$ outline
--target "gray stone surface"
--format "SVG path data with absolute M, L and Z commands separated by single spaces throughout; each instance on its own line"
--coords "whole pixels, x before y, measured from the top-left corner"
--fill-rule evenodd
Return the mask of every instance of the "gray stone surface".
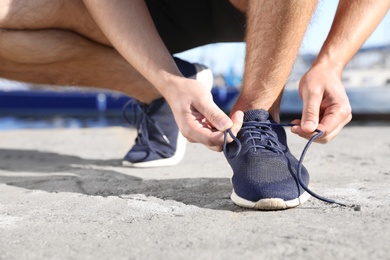
M 262 259 L 300 258 L 337 259 L 389 259 L 390 167 L 390 126 L 351 126 L 345 128 L 335 140 L 325 145 L 314 144 L 309 151 L 305 163 L 311 174 L 311 188 L 324 196 L 360 205 L 362 210 L 329 205 L 313 199 L 295 209 L 273 212 L 262 212 L 243 209 L 233 205 L 229 198 L 231 190 L 230 178 L 232 173 L 222 153 L 216 153 L 196 144 L 189 144 L 184 161 L 179 166 L 154 169 L 135 169 L 122 167 L 119 160 L 131 146 L 136 131 L 121 128 L 0 131 L 0 259 Z M 299 156 L 305 141 L 289 133 L 289 145 L 294 154 Z

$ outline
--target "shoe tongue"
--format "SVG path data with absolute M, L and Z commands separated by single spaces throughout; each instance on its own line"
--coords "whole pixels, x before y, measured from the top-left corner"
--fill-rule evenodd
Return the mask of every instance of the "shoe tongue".
M 268 111 L 262 109 L 259 109 L 255 110 L 250 110 L 244 113 L 244 122 L 252 121 L 265 122 L 268 120 L 271 120 L 271 116 L 269 115 Z

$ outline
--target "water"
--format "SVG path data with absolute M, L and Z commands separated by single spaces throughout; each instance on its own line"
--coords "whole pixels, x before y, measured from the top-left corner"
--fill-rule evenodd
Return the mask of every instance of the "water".
M 63 101 L 65 110 L 61 107 L 56 110 L 51 107 L 46 107 L 42 106 L 46 101 L 47 98 L 40 101 L 36 107 L 31 106 L 23 109 L 23 113 L 17 110 L 8 110 L 0 111 L 0 130 L 25 129 L 58 128 L 88 128 L 118 126 L 128 127 L 129 126 L 122 116 L 119 109 L 126 100 L 114 97 L 115 101 L 120 101 L 114 110 L 107 110 L 107 104 L 112 100 L 111 96 L 103 95 L 92 96 L 84 95 L 81 100 L 76 103 L 72 103 L 69 108 L 69 102 L 74 102 L 74 99 Z M 348 89 L 348 94 L 354 114 L 354 124 L 390 124 L 390 87 L 370 88 L 366 88 Z M 283 101 L 281 106 L 282 118 L 284 121 L 299 118 L 302 108 L 302 102 L 296 90 L 286 90 L 283 97 Z M 213 94 L 216 103 L 228 114 L 231 107 L 236 99 L 238 92 L 227 92 L 223 89 L 219 90 L 214 89 Z M 87 104 L 89 101 L 92 105 L 89 107 L 76 109 L 72 110 L 73 105 Z M 63 97 L 60 94 L 55 103 L 51 106 L 58 106 Z M 49 99 L 53 101 L 53 97 Z M 97 107 L 94 107 L 96 102 Z
M 113 116 L 106 116 L 101 115 L 101 116 L 78 117 L 76 116 L 65 116 L 43 117 L 36 117 L 6 116 L 0 116 L 0 131 L 10 130 L 25 129 L 33 129 L 56 128 L 90 128 L 105 127 L 116 126 L 129 127 L 128 123 L 120 116 L 117 117 Z

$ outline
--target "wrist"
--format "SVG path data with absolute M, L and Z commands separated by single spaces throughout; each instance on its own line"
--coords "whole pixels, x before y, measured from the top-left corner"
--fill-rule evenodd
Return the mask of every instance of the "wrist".
M 174 100 L 178 94 L 177 94 L 182 86 L 185 85 L 185 80 L 187 79 L 183 77 L 183 76 L 171 74 L 166 72 L 164 72 L 161 76 L 159 81 L 155 84 L 155 86 L 164 98 L 168 100 Z
M 341 75 L 346 65 L 344 62 L 334 55 L 332 55 L 328 53 L 324 54 L 325 53 L 320 53 L 314 62 L 312 66 L 313 67 L 320 67 L 325 70 L 329 71 L 329 70 L 333 71 L 341 77 Z

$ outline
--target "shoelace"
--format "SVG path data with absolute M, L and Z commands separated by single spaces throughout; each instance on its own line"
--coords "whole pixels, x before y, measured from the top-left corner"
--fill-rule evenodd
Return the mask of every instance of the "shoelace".
M 169 145 L 170 141 L 158 125 L 149 115 L 147 111 L 148 105 L 140 103 L 135 100 L 131 99 L 124 105 L 122 110 L 122 114 L 128 124 L 136 126 L 137 132 L 137 143 L 146 145 L 152 152 L 157 152 L 152 146 L 149 139 L 149 132 L 147 128 L 148 124 L 153 124 L 156 128 L 162 139 Z M 132 119 L 129 118 L 127 111 L 130 106 L 131 106 L 133 113 Z
M 254 148 L 267 149 L 273 151 L 277 153 L 283 153 L 283 151 L 279 145 L 276 137 L 273 133 L 269 131 L 272 126 L 292 127 L 298 124 L 280 123 L 254 122 L 247 122 L 241 129 L 246 129 L 249 134 L 255 134 L 255 136 L 251 135 L 244 140 L 247 142 L 251 139 L 257 139 L 261 140 L 268 139 L 268 144 L 263 144 L 259 145 L 253 140 L 253 145 L 249 148 Z M 313 141 L 323 135 L 323 131 L 316 129 L 315 131 L 316 133 L 309 139 L 302 152 L 298 163 L 297 170 L 297 179 L 302 188 L 312 196 L 317 199 L 327 203 L 339 205 L 344 207 L 348 207 L 352 208 L 356 210 L 360 210 L 360 206 L 351 204 L 344 203 L 323 197 L 317 194 L 308 188 L 302 180 L 301 175 L 303 161 L 308 150 Z M 224 132 L 224 145 L 223 145 L 225 156 L 230 159 L 233 158 L 239 154 L 242 148 L 241 142 L 232 132 L 230 128 Z M 234 142 L 236 142 L 238 148 L 237 149 L 236 153 L 232 155 L 228 155 L 226 151 L 227 149 L 227 137 L 228 133 L 232 138 Z M 256 131 L 253 129 L 256 128 Z
M 265 149 L 270 150 L 278 154 L 282 154 L 283 152 L 282 148 L 280 147 L 276 136 L 274 132 L 270 131 L 272 124 L 270 123 L 263 123 L 254 121 L 250 121 L 245 123 L 242 127 L 242 129 L 245 135 L 244 143 L 248 143 L 251 142 L 252 144 L 248 146 L 247 150 L 252 149 Z M 229 155 L 225 152 L 225 156 L 230 159 L 236 157 L 240 152 L 242 148 L 241 142 L 233 135 L 230 129 L 226 131 L 228 131 L 230 136 L 234 139 L 238 146 L 238 148 L 235 154 Z M 227 142 L 226 141 L 227 136 L 225 131 L 224 151 L 226 151 Z

